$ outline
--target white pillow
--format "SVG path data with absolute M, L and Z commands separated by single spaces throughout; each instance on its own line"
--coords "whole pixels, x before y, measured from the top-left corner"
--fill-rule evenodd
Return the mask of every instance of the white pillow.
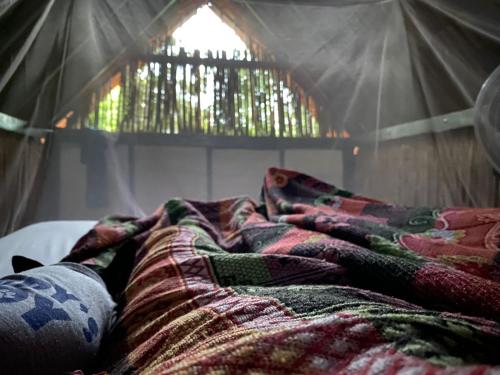
M 48 221 L 30 225 L 12 233 L 0 239 L 0 277 L 13 273 L 11 262 L 12 255 L 21 255 L 38 261 L 46 265 L 53 264 L 59 262 L 63 257 L 67 255 L 77 240 L 89 231 L 96 223 L 96 221 Z

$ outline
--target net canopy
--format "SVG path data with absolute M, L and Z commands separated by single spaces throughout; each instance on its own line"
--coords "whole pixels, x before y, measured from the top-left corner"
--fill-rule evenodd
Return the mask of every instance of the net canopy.
M 27 224 L 42 220 L 95 219 L 107 214 L 139 215 L 150 212 L 174 195 L 196 200 L 213 200 L 236 195 L 249 195 L 257 199 L 263 175 L 268 167 L 276 166 L 308 173 L 360 194 L 413 206 L 498 206 L 500 194 L 498 178 L 475 134 L 474 106 L 483 83 L 500 64 L 500 2 L 493 0 L 172 0 L 8 0 L 0 3 L 0 236 Z

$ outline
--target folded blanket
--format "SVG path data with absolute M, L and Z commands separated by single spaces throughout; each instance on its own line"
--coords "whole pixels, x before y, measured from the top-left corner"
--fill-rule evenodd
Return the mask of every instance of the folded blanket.
M 116 267 L 117 278 L 124 278 L 118 274 L 132 272 L 120 299 L 121 313 L 108 344 L 103 350 L 102 365 L 109 373 L 182 374 L 380 374 L 488 374 L 500 372 L 500 209 L 432 208 L 412 208 L 400 207 L 355 195 L 302 174 L 286 170 L 270 169 L 265 178 L 260 207 L 245 197 L 205 203 L 174 199 L 169 201 L 150 216 L 139 219 L 110 217 L 103 220 L 77 244 L 66 260 L 95 263 L 104 266 L 127 253 L 134 257 L 130 266 Z

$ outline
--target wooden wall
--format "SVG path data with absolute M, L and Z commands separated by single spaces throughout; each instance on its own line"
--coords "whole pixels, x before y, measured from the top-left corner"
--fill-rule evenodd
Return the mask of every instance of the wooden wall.
M 475 206 L 479 207 L 500 206 L 500 191 L 499 182 L 474 136 L 472 127 L 435 135 L 425 135 L 380 143 L 377 153 L 367 145 L 360 145 L 360 154 L 352 159 L 355 163 L 346 163 L 348 158 L 344 157 L 344 173 L 349 176 L 350 183 L 346 186 L 357 193 L 409 206 Z M 29 207 L 30 192 L 36 190 L 36 171 L 42 159 L 43 146 L 38 139 L 29 139 L 12 133 L 0 132 L 0 236 L 23 224 L 27 216 L 23 215 L 24 208 Z M 321 170 L 339 170 L 339 166 L 323 154 L 320 160 L 330 160 L 330 164 L 319 167 L 314 160 L 317 155 L 309 150 L 296 150 L 298 159 L 290 152 L 290 162 L 286 153 L 283 161 L 285 167 L 300 169 L 340 185 L 338 176 L 322 175 Z M 74 188 L 65 189 L 73 198 L 76 191 L 82 191 L 81 201 L 85 202 L 84 188 L 86 184 L 78 179 L 69 178 L 74 174 L 67 172 L 62 174 L 69 181 L 73 181 Z M 73 160 L 76 164 L 80 164 L 80 151 L 77 146 Z M 32 195 L 39 200 L 50 202 L 43 194 L 41 199 L 37 191 Z M 232 193 L 215 189 L 214 196 Z M 72 166 L 78 176 L 84 176 L 83 170 Z M 142 202 L 149 209 L 149 203 L 157 204 L 158 199 L 154 198 L 154 202 Z M 164 172 L 164 178 L 170 178 L 171 174 Z M 67 220 L 68 212 L 61 212 Z M 292 163 L 296 158 L 300 165 Z M 50 205 L 49 211 L 57 211 Z M 230 160 L 223 156 L 221 160 Z M 73 154 L 64 153 L 67 157 Z M 315 150 L 323 153 L 328 151 Z
M 93 134 L 96 138 L 85 140 L 85 133 L 77 130 L 62 129 L 54 132 L 50 158 L 47 164 L 44 183 L 35 221 L 65 219 L 96 219 L 109 214 L 138 215 L 151 212 L 164 202 L 174 197 L 182 197 L 194 200 L 217 200 L 225 197 L 246 195 L 258 200 L 265 172 L 270 167 L 280 167 L 302 171 L 343 187 L 343 168 L 342 151 L 332 139 L 303 139 L 258 137 L 252 138 L 242 137 L 184 136 L 149 134 L 130 134 L 122 133 L 118 139 L 110 137 L 103 138 L 99 133 Z M 102 139 L 106 139 L 106 143 L 101 145 Z M 89 161 L 89 155 L 96 157 Z
M 361 146 L 361 152 L 355 159 L 351 188 L 358 193 L 410 206 L 453 206 L 498 207 L 500 203 L 499 179 L 488 162 L 483 151 L 475 138 L 473 128 L 465 128 L 437 134 L 430 134 L 379 143 L 378 152 L 371 146 Z

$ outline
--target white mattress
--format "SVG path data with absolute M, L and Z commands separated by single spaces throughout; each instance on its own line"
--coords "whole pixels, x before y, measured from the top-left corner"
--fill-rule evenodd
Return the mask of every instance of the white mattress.
M 70 250 L 77 240 L 89 231 L 96 223 L 96 221 L 48 221 L 30 225 L 12 233 L 0 239 L 0 277 L 13 273 L 11 262 L 12 255 L 20 255 L 34 259 L 44 264 L 51 264 L 59 262 L 62 258 L 68 254 Z

